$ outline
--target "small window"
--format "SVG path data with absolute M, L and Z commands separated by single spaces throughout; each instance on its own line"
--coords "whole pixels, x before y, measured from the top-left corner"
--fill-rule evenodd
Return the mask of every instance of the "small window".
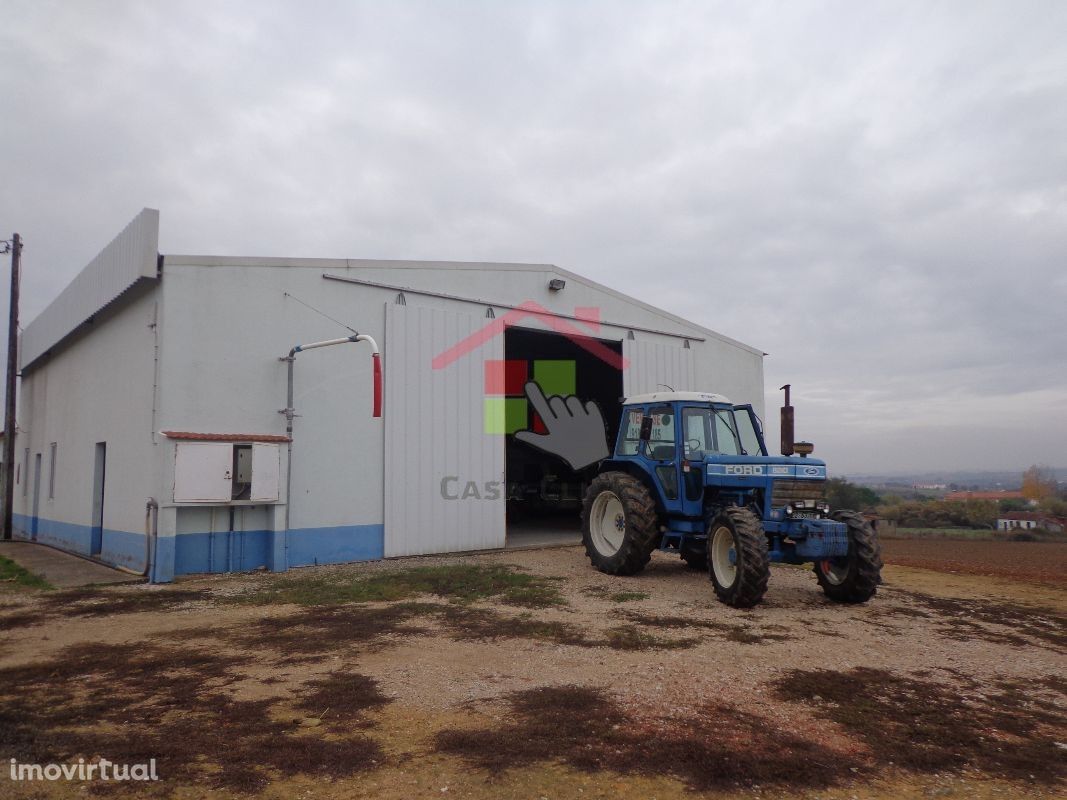
M 30 449 L 25 447 L 24 454 L 24 460 L 22 474 L 26 474 L 28 476 L 29 472 L 30 456 Z M 23 497 L 28 496 L 28 485 L 29 481 L 22 481 L 22 493 Z
M 649 414 L 652 419 L 652 426 L 650 439 L 648 443 L 648 457 L 657 460 L 673 460 L 675 456 L 675 423 L 673 411 L 669 405 L 650 409 Z
M 53 442 L 50 446 L 49 486 L 48 499 L 54 499 L 55 495 L 56 464 L 57 458 L 57 443 Z
M 618 450 L 618 455 L 636 455 L 639 446 L 640 434 L 643 413 L 641 409 L 632 409 L 627 414 L 624 432 L 620 440 Z

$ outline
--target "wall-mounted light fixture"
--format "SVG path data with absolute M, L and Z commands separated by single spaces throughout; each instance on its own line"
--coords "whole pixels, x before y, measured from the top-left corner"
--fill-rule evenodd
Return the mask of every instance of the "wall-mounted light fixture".
M 548 288 L 552 291 L 560 291 L 564 289 L 566 285 L 566 281 L 562 279 L 557 278 L 549 279 Z

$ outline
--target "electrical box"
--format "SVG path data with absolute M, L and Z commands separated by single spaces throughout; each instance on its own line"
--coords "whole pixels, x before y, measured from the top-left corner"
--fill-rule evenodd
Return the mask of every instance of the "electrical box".
M 225 442 L 183 442 L 176 444 L 175 463 L 174 502 L 179 503 L 211 503 L 220 505 L 235 502 L 278 502 L 280 495 L 280 449 L 277 444 L 269 443 L 246 444 Z
M 236 445 L 234 449 L 235 455 L 235 465 L 236 473 L 234 479 L 236 483 L 243 485 L 250 484 L 252 481 L 253 467 L 252 446 L 248 445 Z
M 264 502 L 274 502 L 278 500 L 280 495 L 280 447 L 275 444 L 258 443 L 251 446 L 251 460 L 252 466 L 250 500 Z
M 176 444 L 174 495 L 174 502 L 203 502 L 226 503 L 231 502 L 233 489 L 233 445 L 228 443 L 202 442 Z

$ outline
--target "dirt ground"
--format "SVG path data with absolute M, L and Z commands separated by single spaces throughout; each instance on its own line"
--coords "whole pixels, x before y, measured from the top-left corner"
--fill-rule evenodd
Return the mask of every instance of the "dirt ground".
M 882 539 L 883 559 L 890 564 L 978 575 L 992 576 L 1062 587 L 1067 586 L 1067 547 L 1062 543 L 942 540 L 930 539 Z
M 0 761 L 158 761 L 159 783 L 13 782 L 0 763 L 0 796 L 19 798 L 68 796 L 402 798 L 960 797 L 1063 797 L 1067 767 L 1067 591 L 1044 573 L 1062 572 L 1066 545 L 1010 544 L 994 578 L 971 574 L 957 548 L 923 551 L 923 570 L 893 542 L 886 549 L 885 584 L 868 604 L 842 607 L 824 599 L 809 569 L 775 567 L 765 603 L 748 612 L 717 604 L 706 576 L 661 553 L 640 576 L 619 580 L 592 570 L 579 547 L 304 569 L 286 575 L 201 576 L 169 587 L 138 586 L 62 593 L 21 592 L 0 595 Z M 1027 566 L 1035 567 L 1032 582 L 1018 577 Z

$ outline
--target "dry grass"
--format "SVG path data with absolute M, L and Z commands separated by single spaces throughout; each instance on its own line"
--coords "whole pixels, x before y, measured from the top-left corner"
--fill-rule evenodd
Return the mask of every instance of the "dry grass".
M 471 730 L 444 730 L 435 737 L 436 750 L 457 756 L 497 777 L 510 769 L 552 760 L 588 772 L 608 770 L 622 774 L 676 777 L 695 790 L 774 785 L 796 787 L 823 787 L 848 774 L 852 762 L 816 742 L 796 738 L 737 708 L 724 705 L 695 710 L 688 719 L 644 720 L 626 714 L 610 696 L 600 690 L 574 686 L 539 688 L 511 693 L 506 698 L 512 713 L 503 726 Z
M 271 700 L 235 700 L 225 687 L 242 677 L 239 669 L 248 659 L 216 652 L 150 646 L 89 644 L 68 648 L 49 661 L 0 670 L 0 750 L 22 762 L 69 762 L 103 752 L 111 761 L 137 763 L 157 758 L 160 772 L 171 785 L 191 783 L 241 792 L 256 792 L 277 775 L 348 776 L 371 768 L 383 758 L 379 746 L 366 736 L 347 730 L 343 738 L 325 738 L 304 732 L 292 714 L 280 719 Z M 329 677 L 311 684 L 299 695 L 298 708 L 315 707 L 328 698 L 348 717 L 384 703 L 369 680 L 349 675 Z M 108 784 L 92 784 L 93 791 L 108 791 Z
M 956 771 L 970 768 L 1007 778 L 1050 784 L 1067 777 L 1067 762 L 1056 742 L 1067 736 L 1067 721 L 1062 708 L 1042 697 L 1040 687 L 1004 680 L 985 686 L 971 681 L 950 685 L 914 675 L 904 677 L 881 669 L 857 668 L 848 671 L 822 670 L 794 670 L 776 682 L 774 688 L 780 698 L 809 705 L 813 713 L 835 722 L 866 743 L 878 762 L 920 772 Z

